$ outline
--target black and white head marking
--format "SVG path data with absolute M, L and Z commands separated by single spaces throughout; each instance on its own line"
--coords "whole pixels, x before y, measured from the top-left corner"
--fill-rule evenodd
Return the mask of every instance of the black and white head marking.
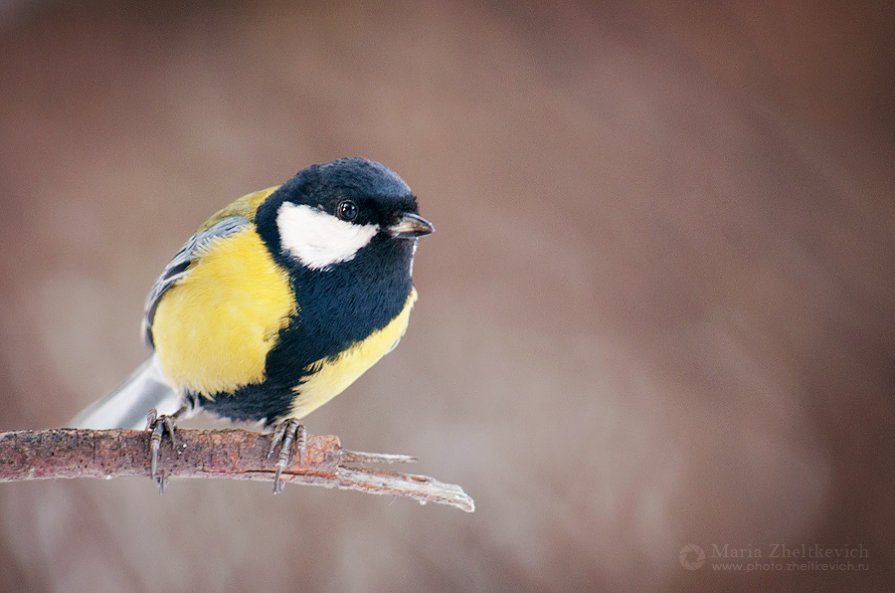
M 433 232 L 432 225 L 418 214 L 416 200 L 407 184 L 395 173 L 379 163 L 360 158 L 347 158 L 306 168 L 284 184 L 259 207 L 256 223 L 259 232 L 276 258 L 286 265 L 313 272 L 331 272 L 343 264 L 352 265 L 362 259 L 369 265 L 385 274 L 387 269 L 400 269 L 403 274 L 409 274 L 416 238 Z
M 283 202 L 278 211 L 276 220 L 280 238 L 281 248 L 308 268 L 314 270 L 325 270 L 338 263 L 349 261 L 354 258 L 358 251 L 367 245 L 380 230 L 379 225 L 374 223 L 356 224 L 350 221 L 343 220 L 321 208 L 289 202 Z

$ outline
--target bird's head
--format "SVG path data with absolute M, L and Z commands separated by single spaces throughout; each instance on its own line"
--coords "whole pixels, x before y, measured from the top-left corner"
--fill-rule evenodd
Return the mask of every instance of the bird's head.
M 434 232 L 433 225 L 419 215 L 416 199 L 408 186 L 396 173 L 379 163 L 361 158 L 344 158 L 324 164 L 311 166 L 301 171 L 269 196 L 259 208 L 256 220 L 259 232 L 275 256 L 310 270 L 327 271 L 340 264 L 354 260 L 362 250 L 389 260 L 412 260 L 416 239 Z

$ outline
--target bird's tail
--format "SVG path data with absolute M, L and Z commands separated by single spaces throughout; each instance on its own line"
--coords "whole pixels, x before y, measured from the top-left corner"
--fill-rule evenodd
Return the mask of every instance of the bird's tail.
M 181 404 L 181 397 L 170 387 L 160 369 L 157 358 L 153 356 L 138 367 L 126 381 L 108 395 L 88 406 L 71 421 L 70 425 L 75 428 L 106 429 L 114 428 L 133 429 L 145 428 L 147 413 L 154 408 L 161 414 L 171 414 L 177 411 Z

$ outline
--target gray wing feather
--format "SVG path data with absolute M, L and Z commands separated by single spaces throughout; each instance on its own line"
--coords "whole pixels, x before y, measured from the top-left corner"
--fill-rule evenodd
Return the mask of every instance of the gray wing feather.
M 155 283 L 148 296 L 144 311 L 143 329 L 144 339 L 149 346 L 153 347 L 152 325 L 159 302 L 164 293 L 176 284 L 189 273 L 189 267 L 194 259 L 204 253 L 213 242 L 234 234 L 249 224 L 249 220 L 240 216 L 232 216 L 223 219 L 206 229 L 192 236 L 181 248 L 169 262 Z
M 68 424 L 72 427 L 97 429 L 126 428 L 138 429 L 146 427 L 146 415 L 149 410 L 155 408 L 161 414 L 172 414 L 180 408 L 183 401 L 179 394 L 172 389 L 160 368 L 157 357 L 153 356 L 145 362 L 126 380 L 107 396 L 89 406 Z

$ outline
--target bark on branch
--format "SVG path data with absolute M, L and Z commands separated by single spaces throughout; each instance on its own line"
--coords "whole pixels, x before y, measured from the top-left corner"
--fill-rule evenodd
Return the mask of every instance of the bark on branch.
M 0 482 L 64 478 L 149 477 L 149 435 L 147 431 L 111 430 L 51 429 L 39 431 L 21 431 L 0 433 Z M 468 512 L 474 511 L 474 501 L 457 485 L 443 483 L 426 476 L 402 473 L 371 467 L 375 464 L 393 464 L 413 462 L 415 458 L 402 455 L 363 453 L 344 450 L 337 436 L 308 435 L 305 459 L 300 461 L 296 453 L 292 466 L 281 475 L 284 482 L 412 498 L 423 504 L 430 502 L 449 505 Z M 159 472 L 166 478 L 212 478 L 272 481 L 275 471 L 276 456 L 266 457 L 271 435 L 241 430 L 203 430 L 177 429 L 174 448 L 169 438 L 164 440 L 160 451 Z

